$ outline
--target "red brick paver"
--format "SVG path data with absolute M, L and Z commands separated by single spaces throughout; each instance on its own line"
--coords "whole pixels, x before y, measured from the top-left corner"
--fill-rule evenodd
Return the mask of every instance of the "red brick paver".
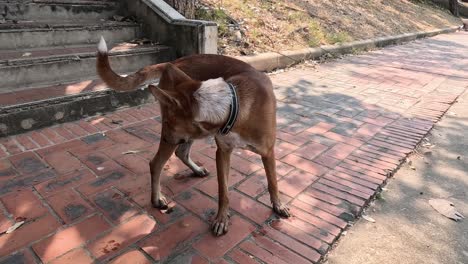
M 109 114 L 0 139 L 0 233 L 16 222 L 26 222 L 12 234 L 0 234 L 0 263 L 152 263 L 156 261 L 180 263 L 318 263 L 348 226 L 353 222 L 379 189 L 468 85 L 468 32 L 459 32 L 435 37 L 319 65 L 316 69 L 300 68 L 271 76 L 278 99 L 278 140 L 276 148 L 279 185 L 283 201 L 288 204 L 293 216 L 289 219 L 279 219 L 272 212 L 262 163 L 257 155 L 237 149 L 232 156 L 230 181 L 231 225 L 229 234 L 218 238 L 212 236 L 208 227 L 217 210 L 217 187 L 213 140 L 205 140 L 195 143 L 192 153 L 193 159 L 211 171 L 211 176 L 204 178 L 191 177 L 190 171 L 177 158 L 171 158 L 163 173 L 163 191 L 175 207 L 165 213 L 150 207 L 148 163 L 156 151 L 160 136 L 159 110 L 156 103 L 125 109 Z M 121 124 L 112 123 L 112 119 L 122 120 Z

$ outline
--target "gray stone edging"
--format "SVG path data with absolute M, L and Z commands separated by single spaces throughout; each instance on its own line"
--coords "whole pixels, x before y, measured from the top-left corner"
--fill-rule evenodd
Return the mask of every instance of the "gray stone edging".
M 252 56 L 238 56 L 236 58 L 241 60 L 250 64 L 258 70 L 267 72 L 277 69 L 285 68 L 301 62 L 305 60 L 317 59 L 326 54 L 340 55 L 349 54 L 356 50 L 363 50 L 378 47 L 384 47 L 390 45 L 398 44 L 422 38 L 434 36 L 440 34 L 455 32 L 461 28 L 460 25 L 431 31 L 410 33 L 393 36 L 377 38 L 334 45 L 327 45 L 315 48 L 308 48 L 290 51 L 278 52 L 272 52 L 264 53 Z

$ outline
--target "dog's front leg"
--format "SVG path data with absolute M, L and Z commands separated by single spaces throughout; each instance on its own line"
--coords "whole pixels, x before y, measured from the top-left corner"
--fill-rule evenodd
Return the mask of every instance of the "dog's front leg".
M 178 146 L 175 154 L 181 161 L 193 171 L 196 176 L 200 177 L 204 177 L 209 175 L 209 171 L 204 168 L 199 166 L 194 162 L 192 160 L 190 156 L 190 152 L 193 142 L 193 140 L 189 140 L 188 142 L 181 144 Z
M 163 209 L 167 207 L 168 202 L 166 198 L 162 195 L 161 190 L 160 182 L 161 174 L 163 168 L 167 161 L 171 156 L 174 152 L 177 146 L 177 145 L 167 143 L 163 141 L 160 141 L 159 149 L 154 157 L 150 162 L 151 184 L 151 200 L 152 206 L 156 208 Z
M 278 188 L 276 172 L 276 163 L 275 158 L 274 151 L 273 149 L 267 154 L 262 156 L 262 162 L 263 162 L 267 178 L 269 192 L 274 212 L 283 217 L 290 217 L 289 209 L 284 205 L 280 201 Z
M 229 210 L 228 187 L 228 182 L 230 163 L 230 156 L 233 149 L 229 147 L 218 144 L 218 148 L 216 152 L 216 160 L 219 198 L 218 205 L 218 212 L 216 217 L 212 225 L 212 231 L 214 235 L 219 236 L 224 234 L 228 232 L 229 218 Z

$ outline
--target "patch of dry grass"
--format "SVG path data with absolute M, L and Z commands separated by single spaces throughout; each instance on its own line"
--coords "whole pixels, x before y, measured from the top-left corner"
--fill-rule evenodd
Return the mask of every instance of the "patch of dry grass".
M 202 6 L 197 13 L 197 18 L 217 21 L 220 27 L 219 34 L 219 53 L 231 55 L 248 55 L 262 52 L 288 50 L 365 39 L 380 36 L 385 36 L 425 30 L 430 30 L 460 24 L 460 20 L 452 16 L 449 12 L 423 2 L 403 0 L 287 0 L 280 1 L 270 0 L 199 0 Z

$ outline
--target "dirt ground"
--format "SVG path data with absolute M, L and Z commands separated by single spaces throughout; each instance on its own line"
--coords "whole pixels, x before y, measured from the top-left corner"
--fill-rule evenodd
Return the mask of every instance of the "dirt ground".
M 201 6 L 196 18 L 218 21 L 219 27 L 219 53 L 230 55 L 249 55 L 263 52 L 289 50 L 364 39 L 380 36 L 385 36 L 411 32 L 435 29 L 461 24 L 460 20 L 454 17 L 447 11 L 421 1 L 393 0 L 376 0 L 372 1 L 350 0 L 287 0 L 283 1 L 263 0 L 200 0 Z
M 468 92 L 465 93 L 431 132 L 429 148 L 419 148 L 420 155 L 413 155 L 410 159 L 412 165 L 406 164 L 401 168 L 387 186 L 382 196 L 384 200 L 378 200 L 367 210 L 367 214 L 374 219 L 375 223 L 360 219 L 341 240 L 330 254 L 328 260 L 328 264 L 368 264 L 387 263 L 416 264 L 423 263 L 464 264 L 468 263 L 468 140 L 467 136 L 468 126 Z M 458 222 L 446 218 L 437 212 L 429 205 L 428 201 L 435 198 L 440 198 L 448 200 L 453 203 L 459 212 L 463 214 L 466 218 Z

